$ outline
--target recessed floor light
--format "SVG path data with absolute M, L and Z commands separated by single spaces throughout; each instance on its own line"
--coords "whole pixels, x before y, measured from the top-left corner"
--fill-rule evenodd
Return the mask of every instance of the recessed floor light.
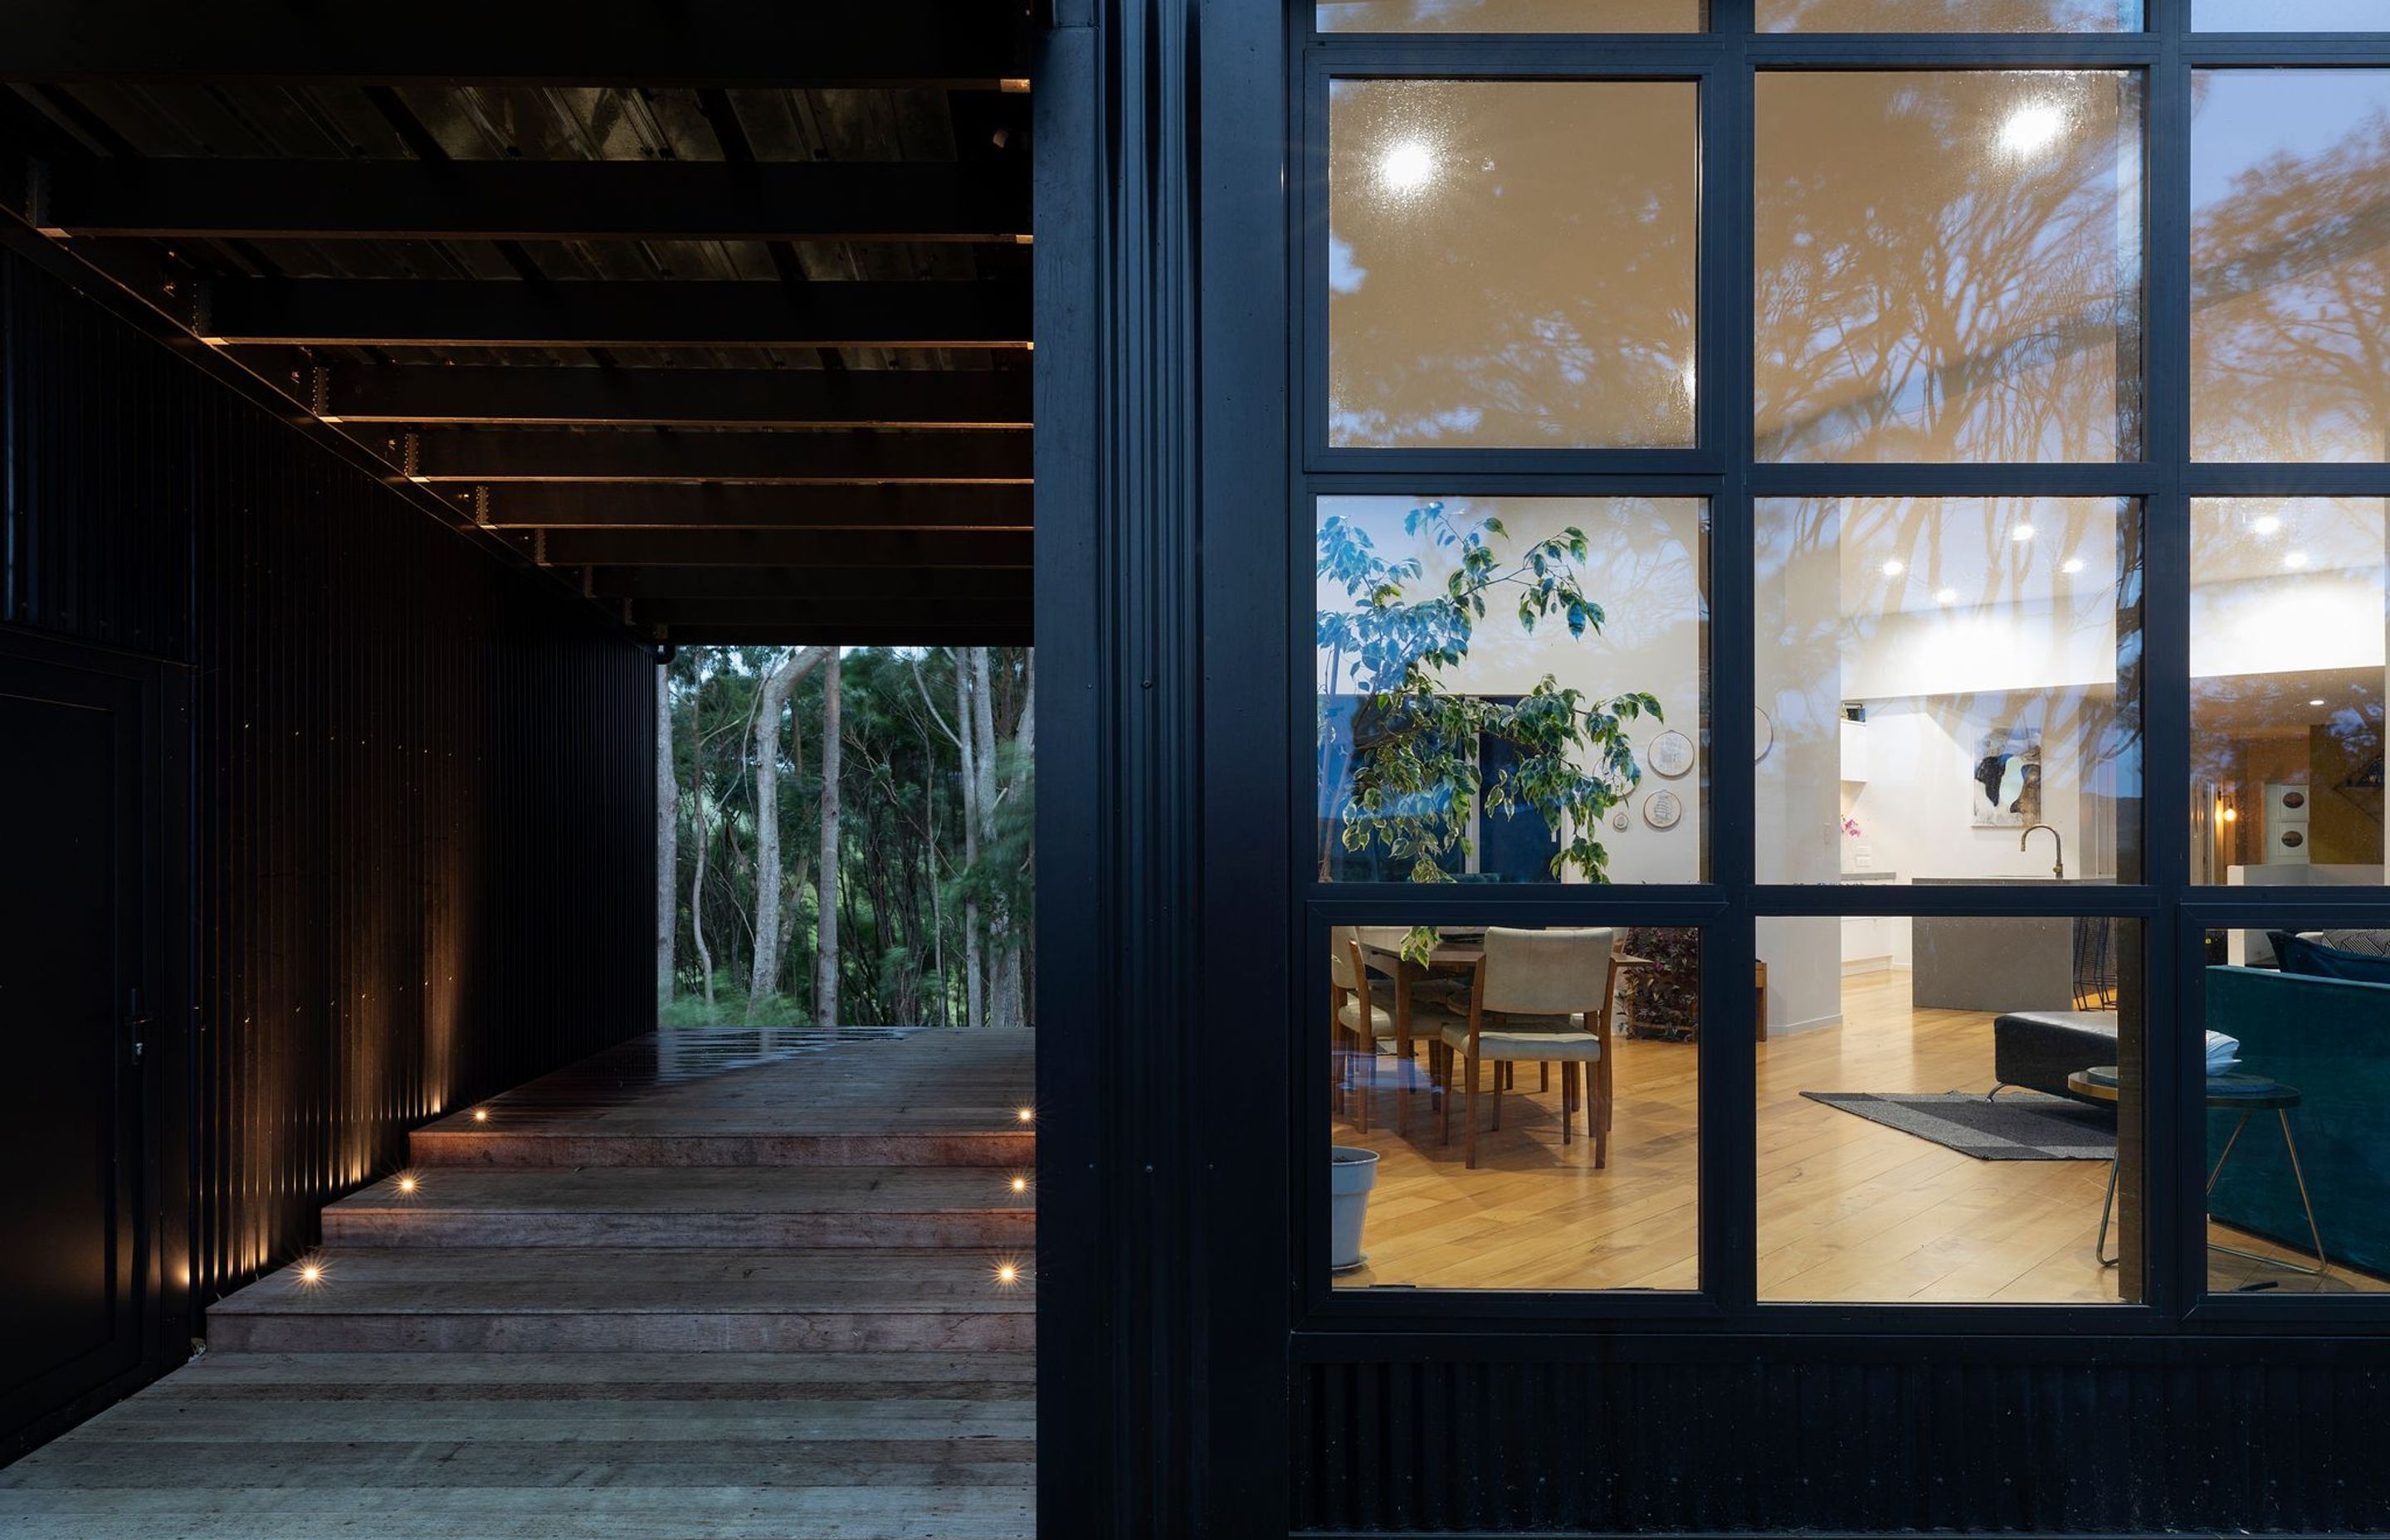
M 2311 707 L 2321 707 L 2327 704 L 2326 699 L 2322 698 L 2316 698 L 2311 699 L 2306 703 Z

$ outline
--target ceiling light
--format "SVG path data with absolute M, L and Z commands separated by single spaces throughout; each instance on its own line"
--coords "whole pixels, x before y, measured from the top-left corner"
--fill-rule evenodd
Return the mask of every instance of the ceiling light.
M 2284 561 L 2286 567 L 2295 570 L 2305 568 L 2308 561 L 2307 554 L 2303 551 L 2293 551 L 2286 554 Z
M 2087 565 L 2084 559 L 2077 558 L 2065 559 L 2062 564 L 2062 571 L 2067 574 L 2076 574 L 2084 571 Z
M 1389 191 L 1398 194 L 1414 193 L 1426 186 L 1433 179 L 1435 168 L 1433 159 L 1427 146 L 1417 141 L 1406 141 L 1389 148 L 1381 158 L 1379 171 L 1381 181 Z
M 2307 704 L 2311 707 L 2323 707 L 2327 703 L 2324 698 L 2310 699 Z
M 1955 604 L 1960 597 L 1955 588 L 1946 587 L 1939 590 L 1934 596 L 1936 602 L 1945 606 Z
M 2035 533 L 2034 527 L 2029 523 L 2022 523 L 2012 528 L 2010 538 L 2012 542 L 2021 544 L 2033 540 Z
M 1905 570 L 1904 564 L 1897 559 L 1887 559 L 1882 565 L 1880 570 L 1882 575 L 1888 578 L 1900 576 Z
M 2059 138 L 2066 127 L 2066 115 L 2059 107 L 2045 103 L 2022 107 L 2008 116 L 1999 132 L 1999 145 L 2011 154 L 2022 156 L 2034 154 L 2048 148 Z
M 2252 523 L 2251 527 L 2254 533 L 2261 536 L 2269 536 L 2278 533 L 2281 527 L 2281 520 L 2278 516 L 2266 515 L 2258 518 Z

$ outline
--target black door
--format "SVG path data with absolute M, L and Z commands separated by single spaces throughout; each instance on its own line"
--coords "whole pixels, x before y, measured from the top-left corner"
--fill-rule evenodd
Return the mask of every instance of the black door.
M 9 1062 L 0 1080 L 0 1172 L 6 1172 L 6 1200 L 0 1202 L 0 1440 L 138 1370 L 145 1358 L 140 1009 L 145 973 L 147 810 L 145 686 L 139 677 L 0 649 L 0 1033 Z

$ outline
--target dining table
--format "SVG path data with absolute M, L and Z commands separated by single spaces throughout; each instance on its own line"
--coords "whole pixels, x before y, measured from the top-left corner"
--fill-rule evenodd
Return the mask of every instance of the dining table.
M 1392 987 L 1395 1053 L 1398 1060 L 1395 1102 L 1396 1136 L 1406 1136 L 1407 1093 L 1417 1088 L 1411 1028 L 1414 987 L 1423 982 L 1466 979 L 1473 975 L 1485 955 L 1483 928 L 1436 928 L 1434 943 L 1422 960 L 1404 955 L 1404 945 L 1413 928 L 1397 926 L 1361 926 L 1355 930 L 1367 966 L 1386 977 Z M 1657 967 L 1653 960 L 1613 952 L 1604 990 L 1613 993 L 1620 974 L 1630 969 Z M 1443 1090 L 1431 1077 L 1426 1084 L 1433 1097 Z M 1465 999 L 1458 1013 L 1466 1014 Z

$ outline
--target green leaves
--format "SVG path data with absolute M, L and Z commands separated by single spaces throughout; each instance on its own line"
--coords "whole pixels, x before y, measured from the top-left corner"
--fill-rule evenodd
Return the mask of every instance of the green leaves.
M 1583 531 L 1573 527 L 1506 558 L 1509 533 L 1497 518 L 1457 523 L 1439 501 L 1407 511 L 1404 531 L 1454 555 L 1454 568 L 1440 588 L 1412 597 L 1425 571 L 1419 558 L 1386 562 L 1364 533 L 1340 515 L 1327 517 L 1318 529 L 1317 575 L 1342 587 L 1352 608 L 1317 612 L 1317 646 L 1330 661 L 1322 695 L 1356 694 L 1350 791 L 1340 809 L 1347 849 L 1377 847 L 1418 882 L 1450 881 L 1449 858 L 1466 855 L 1473 809 L 1537 815 L 1561 842 L 1551 870 L 1606 881 L 1608 853 L 1593 832 L 1641 779 L 1624 725 L 1661 711 L 1649 692 L 1627 692 L 1592 704 L 1547 674 L 1528 695 L 1509 703 L 1447 691 L 1444 675 L 1467 659 L 1490 594 L 1515 587 L 1517 621 L 1526 632 L 1557 610 L 1575 641 L 1600 631 L 1607 614 L 1582 588 L 1579 571 L 1590 550 Z M 1480 781 L 1479 746 L 1491 741 L 1508 746 L 1490 784 Z M 1321 777 L 1337 753 L 1332 726 L 1322 713 Z

